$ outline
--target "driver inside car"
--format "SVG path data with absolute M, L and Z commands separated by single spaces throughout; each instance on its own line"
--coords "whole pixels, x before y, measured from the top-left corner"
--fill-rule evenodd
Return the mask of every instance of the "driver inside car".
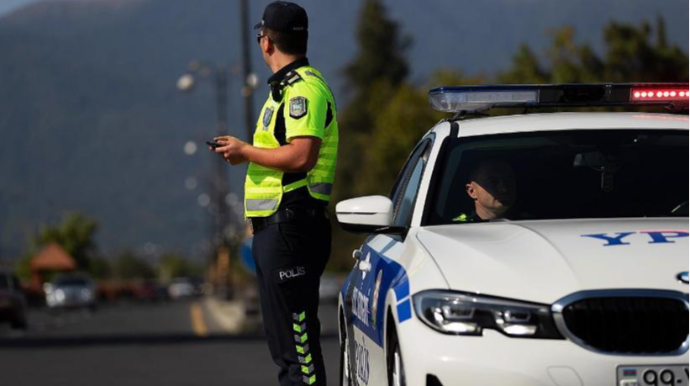
M 509 164 L 502 162 L 486 161 L 479 163 L 469 175 L 469 180 L 465 187 L 467 195 L 474 201 L 474 210 L 470 213 L 464 213 L 453 219 L 455 223 L 483 222 L 505 218 L 506 213 L 511 209 L 515 202 L 516 196 L 516 181 L 513 169 Z

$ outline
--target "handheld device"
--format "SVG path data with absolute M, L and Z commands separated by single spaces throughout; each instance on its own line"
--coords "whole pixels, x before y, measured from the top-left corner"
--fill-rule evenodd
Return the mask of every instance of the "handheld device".
M 222 145 L 214 141 L 207 141 L 206 144 L 209 145 L 214 151 L 217 148 L 222 146 Z

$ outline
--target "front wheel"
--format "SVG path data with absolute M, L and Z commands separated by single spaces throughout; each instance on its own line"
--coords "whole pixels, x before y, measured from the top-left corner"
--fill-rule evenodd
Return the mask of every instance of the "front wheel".
M 396 332 L 392 330 L 389 342 L 389 347 L 387 355 L 388 381 L 390 386 L 404 386 L 406 385 L 404 369 L 400 347 Z

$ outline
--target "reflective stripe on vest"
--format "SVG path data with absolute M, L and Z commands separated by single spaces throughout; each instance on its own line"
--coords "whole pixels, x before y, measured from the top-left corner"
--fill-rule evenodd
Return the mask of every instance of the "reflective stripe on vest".
M 276 209 L 279 203 L 279 199 L 246 199 L 246 211 L 271 211 Z
M 333 185 L 329 183 L 318 183 L 320 184 L 315 184 L 309 185 L 309 190 L 316 193 L 325 195 L 329 195 L 331 194 Z
M 249 211 L 270 211 L 276 209 L 279 203 L 279 199 L 253 199 L 251 198 L 246 200 L 246 209 Z M 303 179 L 285 186 L 282 189 L 284 194 L 293 191 L 302 187 L 307 186 L 307 179 Z M 263 188 L 254 188 L 255 192 Z
M 287 193 L 293 191 L 302 187 L 307 186 L 307 179 L 303 179 L 296 182 L 287 185 L 283 187 L 283 193 Z

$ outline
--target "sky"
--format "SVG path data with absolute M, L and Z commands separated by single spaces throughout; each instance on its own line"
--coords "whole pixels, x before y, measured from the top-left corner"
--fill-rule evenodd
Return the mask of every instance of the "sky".
M 7 14 L 17 9 L 26 5 L 43 1 L 55 1 L 53 0 L 0 0 L 0 16 Z M 99 1 L 97 0 L 79 0 L 82 1 Z M 71 1 L 69 0 L 60 0 L 63 1 Z

